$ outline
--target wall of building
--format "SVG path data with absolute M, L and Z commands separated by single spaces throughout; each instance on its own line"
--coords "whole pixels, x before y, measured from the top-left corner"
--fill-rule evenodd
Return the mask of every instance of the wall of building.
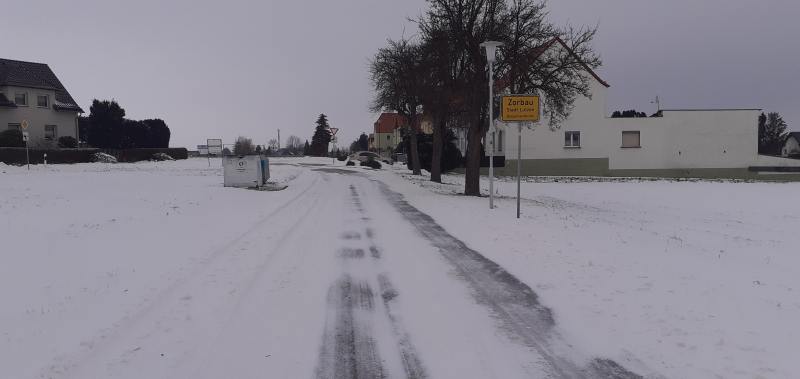
M 374 133 L 374 137 L 373 148 L 378 151 L 385 152 L 390 150 L 394 150 L 399 142 L 399 133 L 395 132 L 389 133 Z
M 31 146 L 46 145 L 44 141 L 45 133 L 45 125 L 57 125 L 57 137 L 70 136 L 77 138 L 77 112 L 54 111 L 53 107 L 55 99 L 55 92 L 51 90 L 43 90 L 8 86 L 0 88 L 0 92 L 4 93 L 9 100 L 13 101 L 16 93 L 24 92 L 28 94 L 28 105 L 14 108 L 0 107 L 0 130 L 5 130 L 9 128 L 8 123 L 19 124 L 26 119 L 29 125 L 28 130 Z M 50 104 L 48 108 L 37 107 L 37 95 L 48 95 Z
M 607 88 L 591 77 L 592 98 L 582 97 L 576 100 L 572 115 L 555 130 L 548 127 L 545 120 L 532 129 L 524 128 L 522 132 L 522 170 L 532 175 L 552 175 L 560 171 L 567 175 L 598 175 L 631 172 L 641 173 L 645 170 L 655 170 L 690 173 L 699 169 L 744 169 L 755 164 L 757 157 L 757 119 L 759 110 L 663 111 L 663 117 L 633 118 L 607 118 L 606 101 Z M 517 148 L 517 127 L 512 124 L 505 126 L 504 144 L 508 170 L 516 170 Z M 622 148 L 622 131 L 640 131 L 640 148 Z M 565 147 L 565 132 L 580 131 L 580 147 Z M 601 167 L 604 160 L 609 163 L 605 170 Z M 703 171 L 704 176 L 711 174 Z

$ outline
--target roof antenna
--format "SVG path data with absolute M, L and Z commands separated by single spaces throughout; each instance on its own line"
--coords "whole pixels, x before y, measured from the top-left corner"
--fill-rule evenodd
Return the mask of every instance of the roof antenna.
M 657 106 L 657 112 L 659 112 L 661 111 L 660 100 L 658 94 L 655 98 L 655 100 L 650 102 L 652 104 L 656 104 Z

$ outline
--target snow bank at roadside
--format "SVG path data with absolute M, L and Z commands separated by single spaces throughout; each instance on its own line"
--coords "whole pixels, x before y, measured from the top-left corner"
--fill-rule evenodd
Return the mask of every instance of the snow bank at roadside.
M 42 367 L 57 368 L 65 354 L 90 347 L 93 341 L 86 336 L 99 338 L 116 323 L 137 318 L 135 311 L 154 301 L 158 294 L 183 278 L 196 266 L 293 197 L 310 178 L 306 170 L 292 165 L 272 166 L 272 178 L 289 184 L 287 191 L 261 192 L 223 187 L 220 160 L 212 160 L 210 168 L 206 158 L 179 161 L 110 164 L 36 165 L 31 167 L 1 166 L 0 174 L 0 288 L 0 378 L 35 378 Z
M 795 364 L 795 342 L 800 336 L 795 320 L 800 319 L 800 275 L 795 236 L 800 227 L 800 212 L 792 205 L 800 187 L 797 183 L 676 182 L 672 181 L 576 182 L 527 183 L 523 185 L 523 219 L 515 219 L 516 182 L 497 182 L 497 209 L 488 211 L 488 198 L 461 197 L 463 177 L 446 175 L 443 184 L 430 183 L 424 178 L 411 180 L 406 169 L 378 174 L 389 185 L 451 232 L 525 282 L 553 309 L 563 336 L 597 355 L 609 357 L 639 372 L 653 372 L 672 377 L 800 377 L 800 371 Z

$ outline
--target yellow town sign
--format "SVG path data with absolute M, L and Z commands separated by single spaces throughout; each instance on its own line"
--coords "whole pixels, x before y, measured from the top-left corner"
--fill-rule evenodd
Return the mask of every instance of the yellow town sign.
M 526 95 L 511 95 L 507 96 L 502 96 L 501 117 L 501 121 L 508 122 L 538 122 L 540 118 L 540 100 L 538 96 Z

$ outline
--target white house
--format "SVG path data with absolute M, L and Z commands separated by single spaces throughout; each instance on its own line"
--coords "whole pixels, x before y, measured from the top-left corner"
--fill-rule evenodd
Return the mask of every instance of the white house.
M 757 121 L 760 109 L 666 109 L 661 111 L 662 117 L 636 118 L 609 118 L 606 104 L 609 85 L 587 67 L 587 76 L 590 81 L 591 98 L 583 97 L 576 99 L 573 112 L 557 129 L 551 130 L 544 121 L 532 130 L 524 128 L 522 133 L 521 168 L 524 175 L 545 175 L 564 176 L 579 175 L 602 176 L 726 177 L 753 177 L 771 167 L 800 166 L 800 161 L 758 155 Z M 500 129 L 496 150 L 498 155 L 505 155 L 505 167 L 498 169 L 498 175 L 515 175 L 517 166 L 517 127 L 511 123 Z M 559 40 L 549 48 L 569 48 Z
M 83 112 L 47 64 L 0 59 L 0 130 L 13 129 L 21 129 L 23 124 L 27 121 L 31 144 L 35 146 L 55 144 L 59 137 L 70 136 L 78 139 L 78 114 Z
M 789 136 L 786 141 L 782 150 L 782 157 L 795 156 L 800 156 L 800 132 L 791 132 Z

